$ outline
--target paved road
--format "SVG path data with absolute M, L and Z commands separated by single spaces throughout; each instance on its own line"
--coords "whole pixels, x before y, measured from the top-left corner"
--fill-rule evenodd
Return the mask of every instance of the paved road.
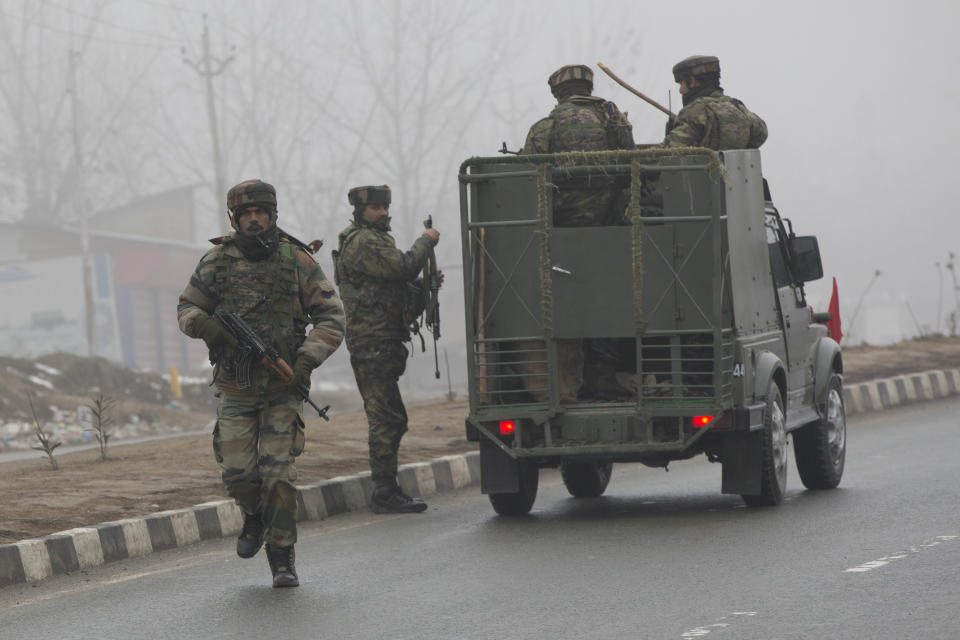
M 636 465 L 617 465 L 607 496 L 593 500 L 571 500 L 555 472 L 544 472 L 539 499 L 530 518 L 499 519 L 476 489 L 435 497 L 427 515 L 392 517 L 357 512 L 303 527 L 298 548 L 301 589 L 271 590 L 264 556 L 243 562 L 234 555 L 231 541 L 216 541 L 45 581 L 37 586 L 20 585 L 0 590 L 0 638 L 356 638 L 566 638 L 853 639 L 960 638 L 960 597 L 960 484 L 957 480 L 960 400 L 950 400 L 851 419 L 847 471 L 839 490 L 807 493 L 791 469 L 787 503 L 775 509 L 745 509 L 738 498 L 719 494 L 720 467 L 700 458 L 673 465 L 669 473 Z

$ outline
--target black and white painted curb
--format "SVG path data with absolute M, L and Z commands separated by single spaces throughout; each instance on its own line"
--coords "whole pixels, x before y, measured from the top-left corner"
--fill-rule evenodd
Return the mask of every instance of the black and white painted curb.
M 930 401 L 960 394 L 960 369 L 930 371 L 919 373 L 899 375 L 894 377 L 851 385 L 844 385 L 844 404 L 847 415 L 876 411 L 912 403 Z
M 53 575 L 66 574 L 112 562 L 208 540 L 238 534 L 242 525 L 242 515 L 232 500 L 222 500 L 186 508 L 155 513 L 147 516 L 69 530 L 38 538 L 0 546 L 0 587 L 40 581 Z M 960 369 L 909 374 L 844 386 L 844 399 L 847 415 L 878 411 L 907 404 L 936 400 L 960 394 Z M 298 487 L 299 521 L 320 520 L 337 514 L 369 508 L 373 486 L 369 472 L 334 478 L 319 483 Z M 399 482 L 404 491 L 410 495 L 421 497 L 478 484 L 481 477 L 478 452 L 440 458 L 428 462 L 403 465 L 399 472 Z
M 232 500 L 221 500 L 181 509 L 159 512 L 146 516 L 63 531 L 42 538 L 25 540 L 0 546 L 0 588 L 14 584 L 37 582 L 54 575 L 65 574 L 159 551 L 238 534 L 242 526 L 242 513 Z M 373 487 L 370 472 L 338 477 L 314 484 L 298 487 L 298 521 L 320 520 L 337 514 L 369 508 Z M 479 454 L 474 452 L 400 466 L 398 477 L 400 486 L 409 495 L 421 497 L 462 488 L 478 483 L 480 478 Z

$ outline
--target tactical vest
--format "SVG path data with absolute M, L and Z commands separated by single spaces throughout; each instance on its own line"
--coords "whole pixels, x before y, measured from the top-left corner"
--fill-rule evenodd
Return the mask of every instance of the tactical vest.
M 551 133 L 550 148 L 552 152 L 603 150 L 608 149 L 608 144 L 605 119 L 602 110 L 598 108 L 600 99 L 587 96 L 576 96 L 557 105 L 549 115 L 555 122 Z
M 262 339 L 277 349 L 283 359 L 292 364 L 298 350 L 305 340 L 305 330 L 310 321 L 301 307 L 299 285 L 296 270 L 295 246 L 281 237 L 277 253 L 279 257 L 256 262 L 227 255 L 226 244 L 220 246 L 215 265 L 214 277 L 219 299 L 218 310 L 238 313 Z
M 701 146 L 716 150 L 746 149 L 750 139 L 754 115 L 737 99 L 721 95 L 696 98 L 703 106 L 709 118 L 709 123 L 704 138 L 701 142 Z
M 550 152 L 609 150 L 621 148 L 622 134 L 630 129 L 629 123 L 614 103 L 592 96 L 575 96 L 555 106 L 549 117 L 555 121 L 550 140 Z

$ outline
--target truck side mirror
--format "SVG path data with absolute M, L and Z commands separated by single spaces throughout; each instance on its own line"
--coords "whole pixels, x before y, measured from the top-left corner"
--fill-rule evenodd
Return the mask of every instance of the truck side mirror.
M 793 256 L 793 274 L 802 282 L 810 282 L 823 277 L 823 269 L 817 240 L 816 236 L 796 236 L 789 239 L 791 255 Z

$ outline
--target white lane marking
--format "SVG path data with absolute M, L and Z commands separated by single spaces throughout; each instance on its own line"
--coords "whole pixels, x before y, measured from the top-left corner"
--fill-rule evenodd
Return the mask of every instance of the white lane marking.
M 898 551 L 892 554 L 884 556 L 880 558 L 863 563 L 855 567 L 846 569 L 845 572 L 860 573 L 864 573 L 887 565 L 894 561 L 906 558 L 911 555 L 939 545 L 942 543 L 955 540 L 958 536 L 954 535 L 949 535 L 945 536 L 937 536 L 931 539 L 910 547 L 903 551 Z
M 756 616 L 758 612 L 752 611 L 738 611 L 732 613 L 727 616 L 723 616 L 713 623 L 696 627 L 682 633 L 680 637 L 685 639 L 694 638 L 699 638 L 708 635 L 713 631 L 724 629 L 731 626 L 732 622 L 724 622 L 731 617 L 749 617 Z

